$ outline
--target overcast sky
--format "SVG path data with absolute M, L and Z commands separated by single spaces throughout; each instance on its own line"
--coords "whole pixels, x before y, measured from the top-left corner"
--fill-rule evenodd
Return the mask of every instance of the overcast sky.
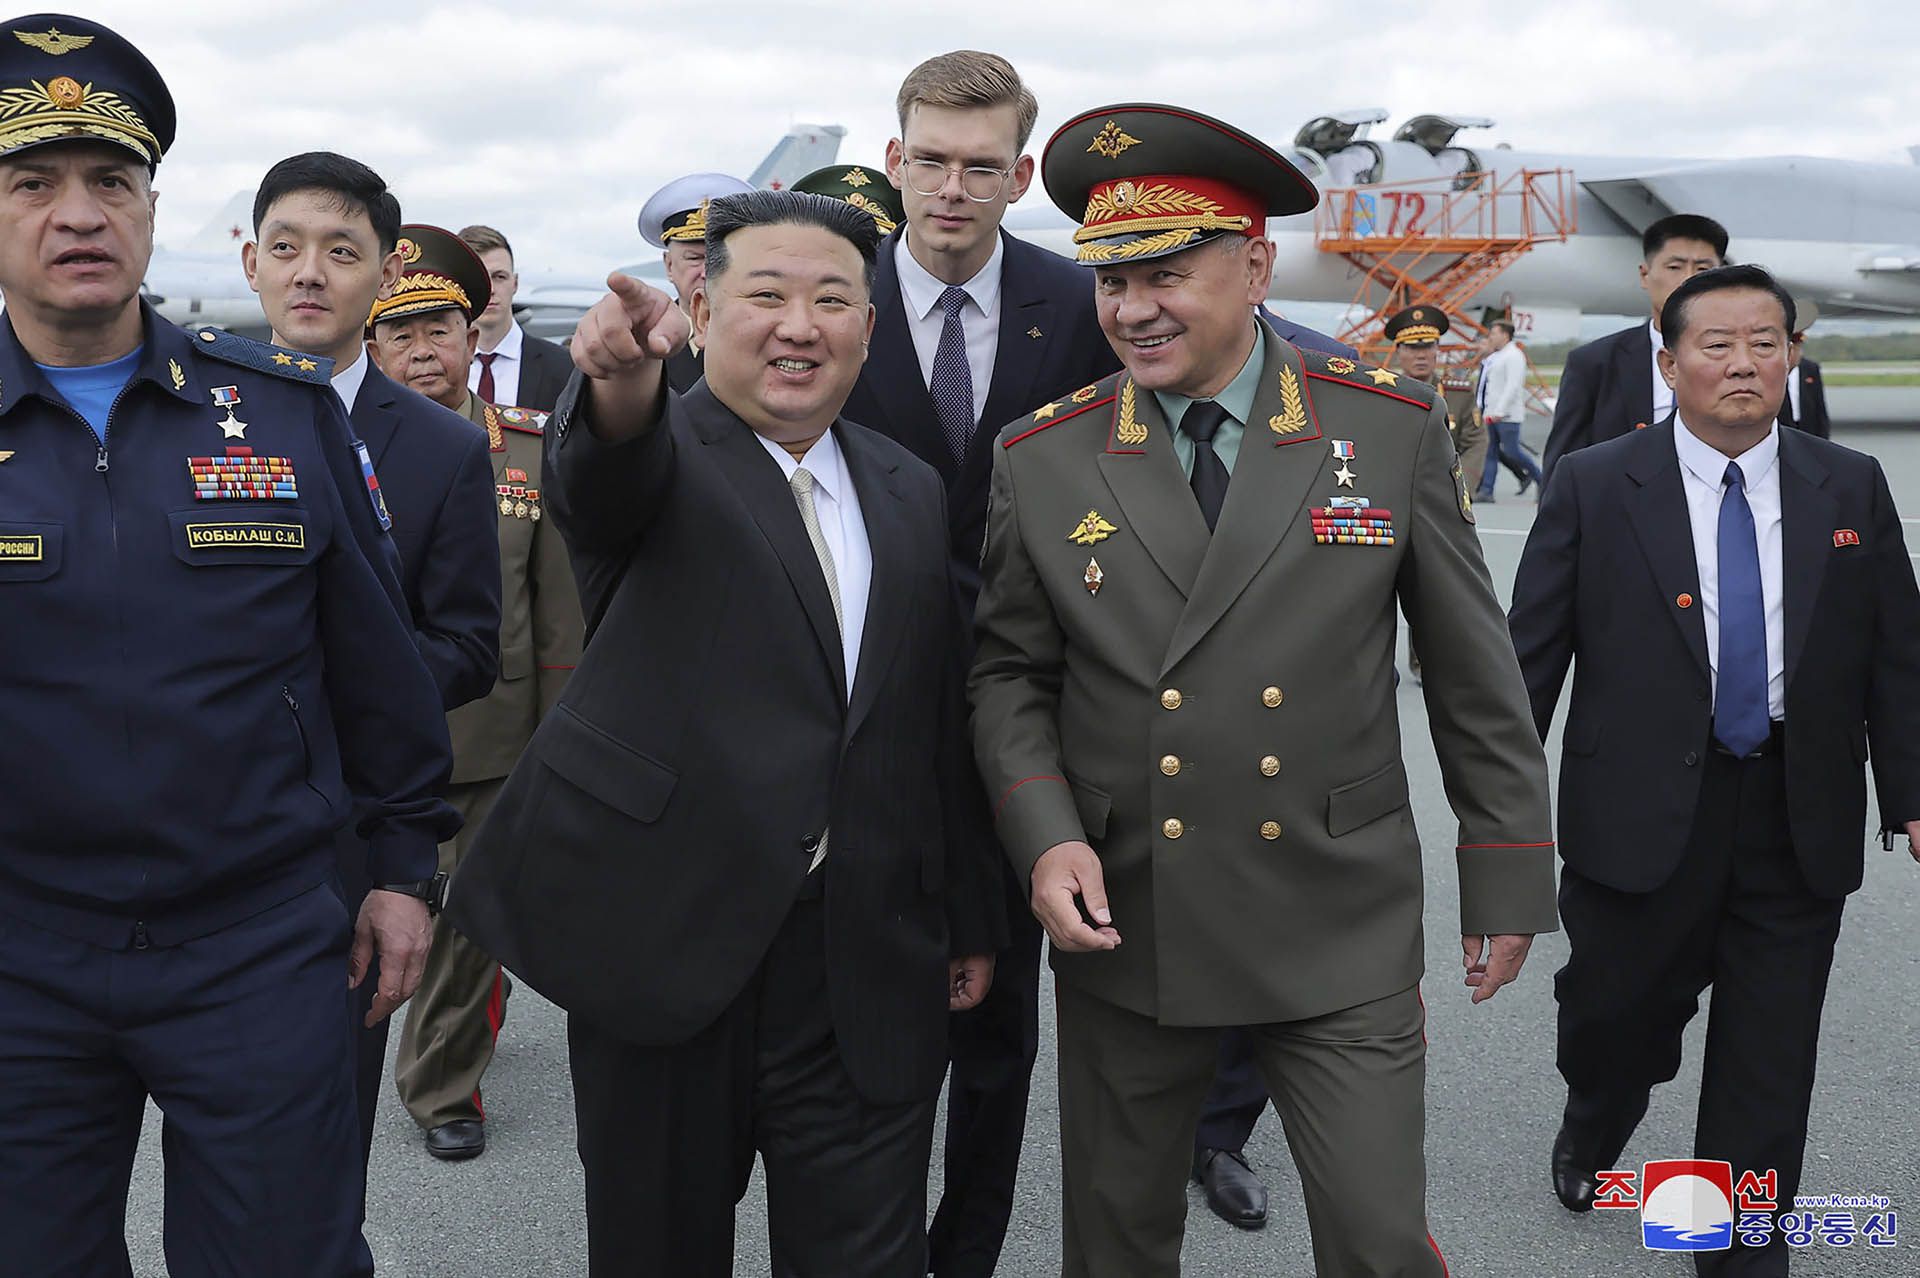
M 1718 156 L 1794 153 L 1899 162 L 1920 138 L 1920 10 L 1905 0 L 1662 0 L 1552 0 L 1539 4 L 1243 0 L 1213 7 L 1120 0 L 982 0 L 948 5 L 565 0 L 513 4 L 104 0 L 82 10 L 139 43 L 167 78 L 180 109 L 179 139 L 160 169 L 159 241 L 177 248 L 277 159 L 307 149 L 337 149 L 373 164 L 400 196 L 409 221 L 495 223 L 513 239 L 523 268 L 592 273 L 648 254 L 634 227 L 639 206 L 661 182 L 694 169 L 748 172 L 793 122 L 838 123 L 850 129 L 839 158 L 878 165 L 895 126 L 891 102 L 902 76 L 923 57 L 958 47 L 988 48 L 1013 60 L 1041 102 L 1033 151 L 1069 113 L 1108 101 L 1155 100 L 1194 106 L 1283 144 L 1312 115 L 1377 104 L 1399 121 L 1421 111 L 1486 115 L 1499 123 L 1485 138 L 1525 149 Z

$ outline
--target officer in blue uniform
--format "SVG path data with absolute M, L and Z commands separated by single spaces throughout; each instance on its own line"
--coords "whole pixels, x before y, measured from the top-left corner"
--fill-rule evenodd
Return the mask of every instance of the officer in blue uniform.
M 438 797 L 451 761 L 439 694 L 412 641 L 376 475 L 328 384 L 329 362 L 218 333 L 189 334 L 158 318 L 138 295 L 152 250 L 152 172 L 175 132 L 173 103 L 155 67 L 116 33 L 81 18 L 39 13 L 0 25 L 0 214 L 0 778 L 0 1273 L 126 1276 L 124 1198 L 147 1097 L 165 1114 L 167 1264 L 174 1277 L 371 1273 L 357 1224 L 361 1177 L 347 1011 L 350 981 L 378 949 L 384 970 L 372 1014 L 387 1015 L 417 982 L 429 928 L 424 886 L 457 819 Z M 356 923 L 334 889 L 333 833 L 351 820 L 368 840 L 377 883 Z

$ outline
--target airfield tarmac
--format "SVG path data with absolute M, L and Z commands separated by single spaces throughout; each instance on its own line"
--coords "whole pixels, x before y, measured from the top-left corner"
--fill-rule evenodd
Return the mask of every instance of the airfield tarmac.
M 1398 699 L 1415 815 L 1427 853 L 1428 1162 L 1430 1226 L 1456 1278 L 1629 1278 L 1692 1275 L 1690 1261 L 1644 1251 L 1632 1211 L 1571 1216 L 1551 1196 L 1545 1169 L 1564 1091 L 1555 1070 L 1551 977 L 1567 954 L 1561 934 L 1540 937 L 1518 982 L 1475 1009 L 1460 981 L 1452 823 L 1435 763 L 1419 689 L 1403 680 Z M 524 987 L 518 988 L 487 1081 L 489 1149 L 478 1161 L 447 1165 L 431 1159 L 389 1085 L 382 1101 L 370 1176 L 368 1238 L 384 1278 L 584 1278 L 585 1225 L 561 1012 Z M 1823 1022 L 1822 1047 L 1802 1194 L 1880 1194 L 1890 1199 L 1902 1226 L 1897 1249 L 1812 1245 L 1795 1256 L 1795 1274 L 1920 1275 L 1920 1116 L 1913 1104 L 1920 1063 L 1914 992 L 1920 978 L 1920 870 L 1903 851 L 1885 856 L 1874 846 L 1867 854 L 1865 886 L 1848 901 Z M 1278 1120 L 1269 1112 L 1246 1150 L 1273 1190 L 1270 1223 L 1262 1232 L 1242 1233 L 1214 1218 L 1191 1186 L 1183 1271 L 1194 1278 L 1302 1278 L 1313 1270 L 1300 1193 Z M 999 1273 L 1007 1278 L 1045 1278 L 1058 1272 L 1059 1172 L 1050 978 L 1043 978 L 1042 1036 L 1015 1212 Z M 1904 512 L 1909 549 L 1920 545 L 1920 391 L 1836 388 L 1829 393 L 1839 441 L 1880 457 Z M 1689 1154 L 1706 1018 L 1690 1027 L 1681 1077 L 1660 1091 L 1620 1165 Z M 159 1115 L 150 1108 L 129 1204 L 127 1234 L 138 1278 L 163 1276 Z M 1486 558 L 1504 599 L 1535 508 L 1502 474 L 1500 501 L 1477 509 Z M 757 1179 L 739 1208 L 736 1275 L 768 1275 L 763 1193 Z M 1547 424 L 1535 418 L 1525 436 L 1538 450 Z M 940 1158 L 936 1147 L 931 1194 L 939 1193 Z

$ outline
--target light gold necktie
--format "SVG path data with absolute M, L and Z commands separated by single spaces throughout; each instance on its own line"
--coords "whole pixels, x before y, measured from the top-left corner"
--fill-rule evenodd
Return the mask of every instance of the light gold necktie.
M 810 472 L 802 466 L 796 469 L 791 478 L 790 483 L 805 529 L 819 563 L 833 607 L 837 632 L 844 633 L 844 622 L 840 591 L 834 559 L 821 529 L 814 497 L 815 481 Z M 828 832 L 823 830 L 808 870 L 809 874 L 822 863 L 827 852 Z

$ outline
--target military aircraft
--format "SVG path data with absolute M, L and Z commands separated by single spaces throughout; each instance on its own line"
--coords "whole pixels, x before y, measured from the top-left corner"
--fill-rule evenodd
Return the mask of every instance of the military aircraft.
M 251 235 L 253 190 L 237 191 L 182 249 L 155 248 L 142 292 L 165 318 L 190 327 L 213 326 L 265 337 L 267 329 L 257 295 L 249 288 L 240 261 L 240 248 Z M 605 276 L 587 277 L 532 268 L 523 270 L 514 310 L 536 335 L 566 336 L 581 314 L 605 293 Z M 754 169 L 749 180 L 755 185 L 777 189 L 834 160 L 846 129 L 837 125 L 795 124 Z M 658 287 L 668 287 L 663 264 L 657 256 L 618 268 Z
M 1384 141 L 1369 140 L 1370 127 L 1388 120 L 1385 109 L 1371 108 L 1318 117 L 1302 127 L 1284 153 L 1324 191 L 1352 188 L 1359 208 L 1375 213 L 1368 227 L 1384 242 L 1440 220 L 1450 194 L 1503 186 L 1522 172 L 1568 172 L 1577 229 L 1565 242 L 1539 244 L 1490 282 L 1469 306 L 1510 308 L 1534 341 L 1576 337 L 1581 313 L 1643 314 L 1647 299 L 1637 286 L 1640 230 L 1660 216 L 1681 211 L 1711 215 L 1729 229 L 1733 259 L 1767 266 L 1797 296 L 1813 298 L 1826 316 L 1893 317 L 1920 315 L 1920 165 L 1789 156 L 1727 160 L 1581 155 L 1462 145 L 1461 133 L 1493 126 L 1485 117 L 1416 115 Z M 1346 258 L 1318 248 L 1314 216 L 1272 221 L 1268 229 L 1277 246 L 1273 299 L 1342 303 L 1353 302 L 1362 277 Z M 1009 211 L 1007 229 L 1047 248 L 1071 255 L 1072 224 L 1041 201 Z

